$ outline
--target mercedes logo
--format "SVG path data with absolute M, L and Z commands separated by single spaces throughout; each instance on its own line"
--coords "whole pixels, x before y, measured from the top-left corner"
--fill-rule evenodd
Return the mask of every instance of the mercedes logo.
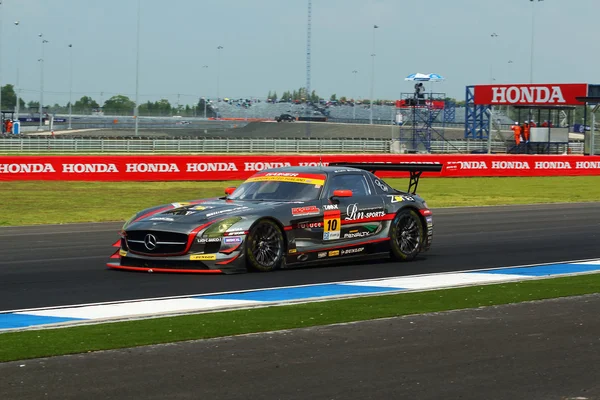
M 157 240 L 155 236 L 151 234 L 147 234 L 144 239 L 144 243 L 146 248 L 151 251 L 155 249 L 157 246 Z

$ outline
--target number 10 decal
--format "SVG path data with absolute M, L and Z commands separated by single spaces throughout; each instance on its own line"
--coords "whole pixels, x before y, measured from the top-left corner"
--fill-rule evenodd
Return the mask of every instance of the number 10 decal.
M 331 240 L 340 239 L 341 219 L 339 210 L 333 210 L 329 211 L 324 211 L 324 227 L 323 240 Z

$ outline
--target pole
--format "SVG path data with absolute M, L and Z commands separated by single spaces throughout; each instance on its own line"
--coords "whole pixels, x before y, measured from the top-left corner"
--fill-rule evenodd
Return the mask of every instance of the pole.
M 1 95 L 2 83 L 1 68 L 0 71 L 0 119 L 2 124 L 4 122 L 2 116 L 3 118 L 2 109 L 2 97 Z M 0 10 L 0 60 L 2 60 L 2 49 L 1 45 L 2 41 L 1 38 L 3 37 L 2 32 L 2 14 L 1 9 Z M 1 8 L 2 4 L 2 1 L 0 0 L 0 8 Z M 6 132 L 7 135 L 10 132 Z
M 492 40 L 492 46 L 491 44 L 492 49 L 491 53 L 492 53 L 490 64 L 490 84 L 494 84 L 493 66 L 495 50 L 495 43 L 494 39 L 499 36 L 495 33 L 493 33 L 491 34 Z
M 357 70 L 353 70 L 352 72 L 354 76 L 354 90 L 353 109 L 353 118 L 355 121 L 356 117 L 356 87 L 357 75 L 358 71 Z
M 17 65 L 16 72 L 16 98 L 15 115 L 16 113 L 15 119 L 19 121 L 20 105 L 20 73 L 19 69 L 20 65 L 20 34 L 17 28 L 17 57 L 16 61 Z M 19 21 L 15 21 L 15 26 L 19 27 Z
M 138 136 L 139 110 L 139 53 L 140 31 L 140 0 L 138 0 L 137 7 L 137 21 L 136 54 L 136 83 L 135 106 L 134 113 L 135 125 L 135 136 Z
M 203 97 L 204 101 L 204 117 L 206 120 L 207 104 L 207 100 L 206 96 Z M 203 64 L 202 69 L 208 68 L 208 65 L 204 65 Z
M 371 55 L 372 59 L 371 74 L 371 78 L 370 101 L 370 124 L 373 124 L 373 98 L 374 84 L 375 74 L 374 70 L 375 66 L 375 29 L 379 28 L 378 27 L 377 25 L 374 25 L 373 30 L 373 39 L 372 50 L 373 50 Z
M 73 74 L 73 63 L 72 48 L 72 44 L 68 44 L 70 55 L 70 79 L 69 100 L 69 117 L 68 130 L 72 130 L 72 96 Z
M 42 38 L 41 45 L 41 58 L 39 59 L 40 65 L 40 94 L 39 115 L 40 121 L 38 131 L 43 131 L 43 105 L 44 83 L 44 44 L 49 42 Z M 41 38 L 44 36 L 40 33 L 38 36 Z
M 533 82 L 533 75 L 534 53 L 534 43 L 535 21 L 535 0 L 529 0 L 532 4 L 532 12 L 531 33 L 531 39 L 530 60 L 530 84 L 534 83 Z M 537 0 L 538 2 L 543 0 Z
M 492 135 L 493 123 L 493 116 L 494 112 L 493 110 L 493 106 L 490 106 L 489 113 L 489 124 L 488 131 L 487 150 L 487 154 L 491 154 Z
M 218 46 L 217 49 L 217 59 L 218 57 L 217 64 L 217 103 L 216 116 L 217 120 L 219 118 L 219 114 L 220 90 L 220 50 L 223 49 L 223 46 Z

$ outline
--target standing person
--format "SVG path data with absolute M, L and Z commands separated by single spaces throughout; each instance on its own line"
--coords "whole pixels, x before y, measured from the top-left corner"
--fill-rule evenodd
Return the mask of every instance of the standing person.
M 521 138 L 521 127 L 518 122 L 514 122 L 516 123 L 512 126 L 511 125 L 511 130 L 513 130 L 514 134 L 515 141 L 517 146 L 521 145 L 520 144 Z
M 13 130 L 13 123 L 12 119 L 9 118 L 7 121 L 7 134 L 12 134 Z
M 524 124 L 523 133 L 524 142 L 529 143 L 530 131 L 530 126 L 529 122 L 526 121 Z

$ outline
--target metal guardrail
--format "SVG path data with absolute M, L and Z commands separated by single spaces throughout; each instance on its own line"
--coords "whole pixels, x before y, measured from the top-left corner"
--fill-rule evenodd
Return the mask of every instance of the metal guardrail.
M 392 140 L 374 139 L 354 139 L 350 138 L 340 139 L 294 139 L 254 138 L 250 139 L 238 138 L 160 139 L 141 139 L 45 138 L 12 138 L 0 139 L 0 153 L 390 153 Z M 439 154 L 455 154 L 487 151 L 487 141 L 453 140 L 451 141 L 431 141 L 431 152 Z M 491 149 L 493 153 L 506 153 L 511 144 L 509 142 L 493 141 Z M 583 154 L 584 148 L 583 142 L 574 142 L 569 144 L 572 154 Z

